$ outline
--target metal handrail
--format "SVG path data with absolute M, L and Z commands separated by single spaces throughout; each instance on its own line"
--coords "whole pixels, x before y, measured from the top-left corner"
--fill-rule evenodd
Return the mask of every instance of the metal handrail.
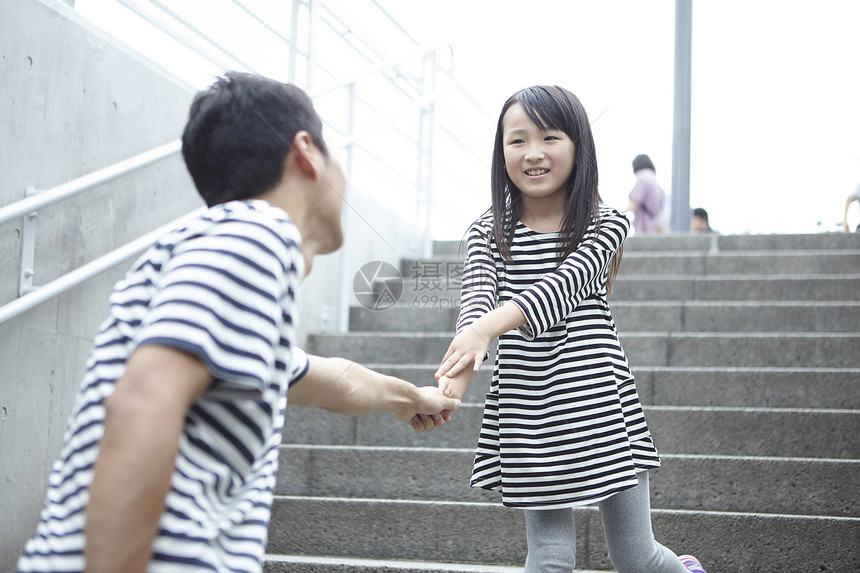
M 194 211 L 179 218 L 143 236 L 52 281 L 35 289 L 0 308 L 0 324 L 1 324 L 70 289 L 124 260 L 146 249 L 164 235 L 184 222 L 202 212 L 206 208 L 199 208 Z
M 46 190 L 39 190 L 31 187 L 27 189 L 27 198 L 18 201 L 0 209 L 0 224 L 69 198 L 89 189 L 105 183 L 168 157 L 181 149 L 181 142 L 176 140 L 91 173 Z

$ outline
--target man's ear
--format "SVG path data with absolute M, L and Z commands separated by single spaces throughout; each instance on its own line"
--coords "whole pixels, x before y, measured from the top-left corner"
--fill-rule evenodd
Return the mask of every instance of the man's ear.
M 292 144 L 292 149 L 295 154 L 295 160 L 296 164 L 302 172 L 308 176 L 315 178 L 317 175 L 317 170 L 315 164 L 315 155 L 318 151 L 309 132 L 302 130 L 295 134 Z

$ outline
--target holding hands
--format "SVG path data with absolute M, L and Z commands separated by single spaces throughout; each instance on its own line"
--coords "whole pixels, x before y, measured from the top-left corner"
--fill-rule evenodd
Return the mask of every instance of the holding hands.
M 526 324 L 525 316 L 515 304 L 507 304 L 490 311 L 462 329 L 453 339 L 435 375 L 441 392 L 450 398 L 461 399 L 474 373 L 478 371 L 488 353 L 491 341 L 511 329 Z M 442 412 L 445 421 L 450 419 L 450 412 Z
M 415 403 L 408 405 L 402 409 L 394 411 L 395 417 L 400 421 L 408 424 L 417 432 L 430 431 L 441 426 L 451 418 L 452 411 L 460 407 L 460 401 L 457 397 L 445 394 L 440 388 L 428 386 L 417 388 L 418 397 Z
M 438 389 L 447 397 L 461 400 L 474 373 L 478 371 L 488 352 L 490 341 L 482 335 L 470 325 L 462 330 L 452 341 L 435 376 L 438 382 Z M 445 420 L 450 420 L 451 412 L 442 412 Z

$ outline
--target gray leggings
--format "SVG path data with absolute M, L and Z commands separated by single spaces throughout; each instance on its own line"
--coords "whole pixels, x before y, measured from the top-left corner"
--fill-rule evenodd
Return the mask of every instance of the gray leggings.
M 651 525 L 648 472 L 642 472 L 638 475 L 639 485 L 621 492 L 598 504 L 601 514 L 607 546 L 613 566 L 620 573 L 688 573 L 676 555 L 655 541 Z M 575 527 L 572 508 L 551 510 L 525 510 L 528 549 L 524 573 L 571 573 L 575 566 Z

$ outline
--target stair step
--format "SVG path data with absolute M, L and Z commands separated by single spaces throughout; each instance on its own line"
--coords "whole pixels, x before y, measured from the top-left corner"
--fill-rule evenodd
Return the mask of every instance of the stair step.
M 494 565 L 521 565 L 526 551 L 522 512 L 494 504 L 474 503 L 275 496 L 269 534 L 268 552 L 275 554 L 317 555 L 370 559 L 408 558 L 421 561 L 479 563 Z M 656 509 L 651 513 L 656 538 L 679 554 L 692 552 L 712 571 L 752 572 L 771 571 L 777 562 L 781 571 L 852 571 L 860 567 L 860 519 L 849 518 L 722 512 L 699 512 Z M 592 507 L 574 509 L 577 526 L 577 561 L 579 566 L 594 569 L 610 569 L 598 510 Z
M 733 235 L 718 236 L 718 246 L 720 251 L 733 250 L 741 251 L 746 250 L 788 249 L 793 250 L 822 250 L 845 249 L 860 249 L 860 235 L 853 233 L 818 233 L 814 234 L 797 234 Z M 648 239 L 643 237 L 638 240 Z
M 772 250 L 766 251 L 719 252 L 715 253 L 683 252 L 656 252 L 640 251 L 624 252 L 619 276 L 642 274 L 688 275 L 695 276 L 743 275 L 838 274 L 850 269 L 860 268 L 860 250 L 822 250 L 817 252 Z M 423 278 L 427 284 L 437 284 L 462 275 L 463 258 L 402 259 L 399 270 L 403 277 Z
M 464 564 L 402 560 L 353 558 L 349 557 L 328 557 L 285 555 L 266 555 L 264 566 L 264 573 L 383 573 L 387 572 L 398 573 L 522 573 L 522 567 L 498 566 L 491 566 L 483 564 Z M 579 573 L 590 573 L 577 569 Z
M 860 357 L 857 350 L 860 346 L 860 334 L 852 333 L 680 333 L 658 332 L 624 332 L 619 336 L 630 363 L 635 366 L 663 366 L 806 367 L 854 368 L 860 365 Z M 380 362 L 389 363 L 438 364 L 450 343 L 451 334 L 429 333 L 354 332 L 347 334 L 313 334 L 308 337 L 307 350 L 323 356 L 340 356 L 362 363 Z
M 839 333 L 857 333 L 860 322 L 860 303 L 826 302 L 763 302 L 706 301 L 674 302 L 614 301 L 611 305 L 613 317 L 620 332 L 650 331 L 732 333 L 757 332 L 802 333 L 821 332 Z
M 693 251 L 708 252 L 715 249 L 719 252 L 730 251 L 791 250 L 817 250 L 860 249 L 860 235 L 853 233 L 817 233 L 815 234 L 731 235 L 701 235 L 679 234 L 656 236 L 631 236 L 624 243 L 624 253 L 644 251 L 661 251 L 666 252 Z M 434 241 L 433 252 L 435 256 L 462 256 L 463 250 L 460 240 Z
M 713 254 L 629 252 L 622 257 L 620 274 L 662 274 L 708 276 L 753 274 L 757 275 L 816 274 L 838 274 L 850 269 L 860 268 L 860 251 L 840 250 L 842 251 L 788 251 L 722 252 Z
M 669 406 L 645 406 L 645 415 L 659 450 L 663 453 L 717 455 L 806 457 L 817 458 L 860 459 L 860 410 L 835 410 L 748 408 L 696 408 Z M 449 423 L 433 432 L 418 434 L 389 414 L 373 414 L 357 418 L 344 417 L 318 410 L 302 408 L 288 408 L 284 443 L 328 445 L 355 445 L 413 447 L 474 448 L 480 428 L 483 408 L 476 404 L 464 404 Z
M 860 480 L 854 479 L 860 471 L 860 460 L 760 457 L 681 455 L 663 454 L 663 467 L 651 471 L 651 499 L 654 508 L 860 517 Z M 280 451 L 280 465 L 276 493 L 281 495 L 479 502 L 500 502 L 500 494 L 468 486 L 474 454 L 474 449 L 283 445 Z
M 855 301 L 860 290 L 860 275 L 856 274 L 826 275 L 765 276 L 756 275 L 683 277 L 668 275 L 619 275 L 609 303 L 618 300 L 661 301 L 670 300 L 711 301 L 723 300 L 728 301 L 744 300 L 750 301 Z
M 860 368 L 804 368 L 662 367 L 634 366 L 633 370 L 640 399 L 644 404 L 686 406 L 699 406 L 860 409 Z M 368 363 L 369 368 L 413 382 L 419 386 L 436 385 L 434 377 L 437 365 L 425 365 Z M 473 378 L 463 398 L 465 402 L 482 403 L 489 388 L 492 368 L 484 366 Z
M 818 301 L 856 301 L 857 293 L 860 288 L 860 274 L 802 275 L 755 275 L 695 276 L 621 273 L 617 278 L 609 304 L 625 300 L 635 301 L 780 301 L 795 302 Z M 459 307 L 460 285 L 459 281 L 447 281 L 431 287 L 407 277 L 404 281 L 399 303 L 416 309 L 445 312 Z
M 611 302 L 612 315 L 620 332 L 655 331 L 684 332 L 857 332 L 860 321 L 860 302 L 773 302 L 699 301 L 688 302 L 674 301 L 620 301 Z M 350 330 L 360 332 L 432 332 L 453 334 L 458 314 L 458 308 L 435 309 L 398 305 L 380 312 L 360 307 L 350 308 Z

